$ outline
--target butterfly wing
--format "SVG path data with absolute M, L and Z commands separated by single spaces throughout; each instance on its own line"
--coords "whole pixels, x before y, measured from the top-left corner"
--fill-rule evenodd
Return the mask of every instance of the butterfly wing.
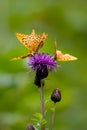
M 20 33 L 16 33 L 16 36 L 19 41 L 20 41 L 28 50 L 29 48 L 30 54 L 24 56 L 20 56 L 15 58 L 10 59 L 12 60 L 18 60 L 26 58 L 34 54 L 38 53 L 39 49 L 43 46 L 44 42 L 45 38 L 46 40 L 47 35 L 44 33 L 41 35 L 37 35 L 35 32 L 35 30 L 32 30 L 32 33 L 29 35 L 22 34 Z
M 21 43 L 27 48 L 30 50 L 30 53 L 37 53 L 39 49 L 43 46 L 44 40 L 45 40 L 47 36 L 44 32 L 41 36 L 36 34 L 35 35 L 35 31 L 33 29 L 31 35 L 26 35 L 18 33 L 16 33 L 16 36 Z
M 60 61 L 70 61 L 77 60 L 77 57 L 75 57 L 69 54 L 63 54 L 61 51 L 57 50 L 56 52 L 57 60 Z
M 70 61 L 77 60 L 77 57 L 75 57 L 69 54 L 64 54 L 59 50 L 57 50 L 56 44 L 56 40 L 54 43 L 54 59 L 60 61 Z
M 23 59 L 28 57 L 32 55 L 30 54 L 26 54 L 28 55 L 16 57 L 11 59 L 11 61 Z
M 27 48 L 29 49 L 27 42 L 28 36 L 29 35 L 25 35 L 20 33 L 16 33 L 16 36 L 19 41 Z

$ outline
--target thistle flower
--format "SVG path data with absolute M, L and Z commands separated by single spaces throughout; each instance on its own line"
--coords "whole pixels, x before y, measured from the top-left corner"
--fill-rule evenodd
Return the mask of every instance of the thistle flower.
M 41 80 L 47 77 L 50 70 L 51 71 L 55 70 L 56 66 L 57 68 L 57 63 L 56 62 L 53 58 L 53 56 L 48 54 L 43 53 L 39 54 L 41 53 L 37 54 L 33 56 L 32 55 L 29 59 L 29 62 L 28 63 L 31 69 L 36 72 L 36 74 L 34 82 L 36 85 L 40 87 L 41 85 Z
M 29 63 L 28 63 L 32 70 L 37 71 L 37 70 L 41 70 L 42 72 L 47 68 L 48 71 L 52 71 L 56 68 L 57 64 L 55 60 L 54 61 L 53 56 L 48 54 L 43 53 L 39 54 L 41 53 L 37 54 L 33 56 L 32 55 L 29 59 Z
M 39 77 L 37 78 L 43 79 L 47 77 L 48 76 L 48 72 L 51 71 L 55 70 L 56 66 L 57 68 L 57 63 L 56 62 L 53 58 L 52 55 L 47 54 L 43 53 L 41 54 L 37 54 L 33 56 L 32 55 L 29 59 L 29 63 L 28 63 L 31 69 L 37 73 L 35 74 Z

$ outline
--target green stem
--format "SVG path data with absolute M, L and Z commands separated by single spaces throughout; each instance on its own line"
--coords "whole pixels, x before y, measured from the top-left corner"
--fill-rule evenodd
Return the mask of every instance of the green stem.
M 51 125 L 50 130 L 53 130 L 54 124 L 55 112 L 56 107 L 56 103 L 54 103 L 54 109 L 52 113 Z
M 44 119 L 44 88 L 43 81 L 41 81 L 41 87 L 39 88 L 40 94 L 40 105 L 41 109 L 42 119 Z M 45 130 L 45 126 L 42 126 L 41 130 Z

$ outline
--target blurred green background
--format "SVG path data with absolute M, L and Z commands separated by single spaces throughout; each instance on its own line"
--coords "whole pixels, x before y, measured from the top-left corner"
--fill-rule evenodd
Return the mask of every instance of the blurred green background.
M 54 41 L 56 38 L 57 44 L 57 48 L 63 52 L 71 54 L 78 57 L 78 60 L 73 62 L 58 62 L 61 66 L 56 72 L 50 73 L 48 78 L 45 81 L 45 99 L 48 99 L 54 88 L 60 88 L 62 93 L 62 101 L 57 105 L 55 122 L 53 130 L 87 130 L 87 56 L 87 0 L 55 0 L 4 0 L 0 2 L 0 130 L 25 130 L 28 123 L 30 123 L 33 116 L 36 112 L 40 112 L 39 105 L 39 94 L 38 89 L 33 83 L 34 77 L 34 73 L 31 72 L 27 64 L 27 60 L 14 61 L 10 61 L 10 57 L 11 58 L 18 56 L 27 54 L 28 50 L 16 39 L 15 33 L 18 32 L 26 34 L 30 34 L 33 29 L 35 29 L 37 34 L 41 34 L 44 32 L 48 34 L 48 36 L 45 42 L 44 47 L 40 50 L 52 54 L 54 53 Z M 48 125 L 50 125 L 50 116 L 51 118 L 50 112 L 48 112 L 46 118 L 48 121 Z

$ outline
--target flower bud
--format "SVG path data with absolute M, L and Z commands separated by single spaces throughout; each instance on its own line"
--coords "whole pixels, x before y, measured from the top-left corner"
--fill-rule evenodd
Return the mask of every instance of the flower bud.
M 51 100 L 55 103 L 60 101 L 61 99 L 61 93 L 60 89 L 57 88 L 56 90 L 55 88 L 51 95 Z
M 32 126 L 34 125 L 29 124 L 29 126 L 28 124 L 26 130 L 34 130 L 36 129 Z
M 43 79 L 47 77 L 48 75 L 48 71 L 47 66 L 43 66 L 43 69 L 39 69 L 39 67 L 36 72 L 36 76 L 40 79 Z
M 44 86 L 45 82 L 44 84 L 44 80 L 39 79 L 37 76 L 37 74 L 35 77 L 34 84 L 39 87 Z

